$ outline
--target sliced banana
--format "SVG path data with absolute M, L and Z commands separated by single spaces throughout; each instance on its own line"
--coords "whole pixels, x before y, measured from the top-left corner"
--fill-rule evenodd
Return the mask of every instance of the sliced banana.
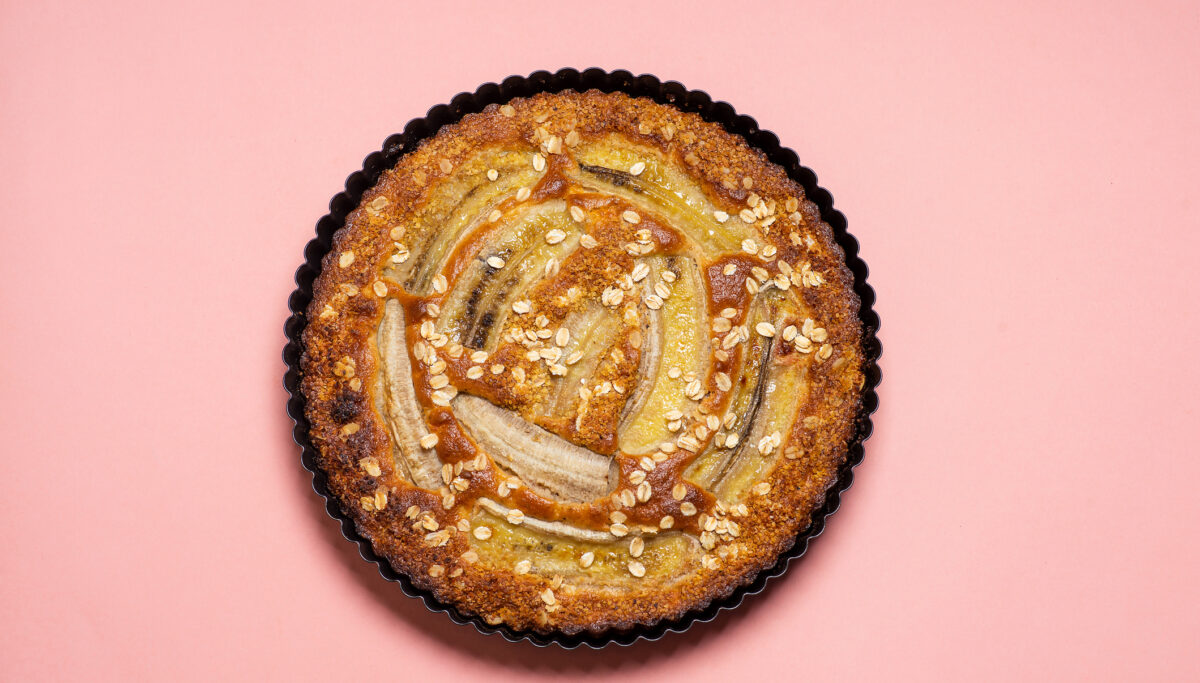
M 674 438 L 674 433 L 669 429 L 664 416 L 673 411 L 688 408 L 696 404 L 688 397 L 687 386 L 693 378 L 704 383 L 711 363 L 708 332 L 709 327 L 704 284 L 696 261 L 688 257 L 666 257 L 663 267 L 671 270 L 676 276 L 671 295 L 665 300 L 661 310 L 661 331 L 655 339 L 643 339 L 643 346 L 651 345 L 650 354 L 657 357 L 658 372 L 638 378 L 645 385 L 637 390 L 648 392 L 644 399 L 638 398 L 637 410 L 629 415 L 625 428 L 619 435 L 620 449 L 631 454 L 642 454 L 653 450 L 660 443 Z M 678 375 L 671 369 L 679 369 Z M 661 352 L 655 349 L 658 344 Z
M 416 400 L 406 338 L 405 315 L 400 302 L 393 299 L 387 301 L 382 323 L 379 329 L 378 349 L 381 355 L 388 420 L 400 469 L 407 473 L 409 480 L 421 488 L 435 490 L 441 485 L 440 472 L 441 464 L 435 451 L 421 447 L 420 440 L 425 433 L 420 407 Z
M 617 474 L 614 460 L 571 443 L 523 419 L 515 413 L 494 405 L 484 399 L 460 393 L 453 401 L 453 408 L 470 434 L 497 464 L 514 473 L 529 487 L 540 494 L 566 501 L 587 502 L 607 495 L 615 485 Z
M 522 526 L 549 534 L 591 543 L 607 543 L 616 540 L 609 532 L 585 529 L 556 521 L 549 521 L 526 515 L 521 522 Z M 487 497 L 478 499 L 479 506 L 493 515 L 502 519 L 506 519 L 511 509 Z

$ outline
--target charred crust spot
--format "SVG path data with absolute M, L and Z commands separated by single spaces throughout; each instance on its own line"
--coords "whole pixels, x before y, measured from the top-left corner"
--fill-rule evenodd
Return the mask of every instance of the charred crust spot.
M 334 398 L 330 403 L 330 413 L 332 418 L 339 423 L 347 423 L 353 421 L 358 415 L 360 411 L 359 400 L 354 393 L 344 392 Z

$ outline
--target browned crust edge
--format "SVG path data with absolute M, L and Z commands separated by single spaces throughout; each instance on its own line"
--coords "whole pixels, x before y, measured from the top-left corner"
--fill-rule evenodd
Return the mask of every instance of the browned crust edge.
M 416 586 L 469 615 L 486 615 L 518 631 L 577 633 L 622 630 L 675 619 L 725 597 L 772 565 L 790 548 L 824 500 L 847 453 L 861 406 L 863 348 L 854 280 L 830 229 L 798 183 L 744 140 L 697 116 L 642 98 L 588 91 L 538 95 L 510 102 L 516 116 L 503 116 L 495 105 L 444 128 L 385 172 L 336 234 L 314 286 L 303 342 L 301 386 L 318 462 L 342 508 L 375 550 Z M 445 174 L 438 165 L 442 158 L 455 162 L 477 147 L 520 138 L 531 142 L 538 117 L 546 113 L 551 123 L 568 117 L 582 134 L 618 133 L 680 159 L 709 190 L 715 201 L 736 212 L 750 192 L 739 179 L 751 177 L 754 191 L 763 196 L 799 197 L 803 227 L 816 239 L 818 249 L 803 254 L 826 279 L 824 286 L 802 291 L 809 307 L 821 313 L 832 344 L 847 361 L 835 372 L 831 362 L 812 367 L 809 378 L 818 424 L 813 430 L 794 429 L 782 447 L 801 449 L 798 459 L 782 459 L 770 476 L 773 491 L 741 522 L 746 551 L 717 571 L 698 571 L 666 591 L 652 585 L 616 600 L 587 592 L 559 596 L 559 609 L 547 616 L 540 598 L 547 579 L 462 562 L 466 542 L 458 535 L 443 547 L 428 547 L 403 513 L 413 504 L 440 514 L 437 497 L 390 478 L 390 438 L 366 387 L 353 392 L 335 369 L 346 356 L 355 361 L 357 377 L 370 378 L 377 372 L 368 340 L 374 332 L 383 308 L 368 289 L 390 244 L 382 221 L 373 221 L 364 208 L 373 198 L 386 195 L 395 211 L 385 222 L 395 222 L 419 206 L 428 187 Z M 799 249 L 780 232 L 771 236 L 782 257 L 794 262 Z M 383 510 L 366 511 L 358 501 L 380 493 L 381 483 L 388 501 Z M 373 457 L 386 465 L 378 480 L 361 470 L 358 461 Z M 464 569 L 457 578 L 429 576 L 433 566 Z M 338 256 L 354 250 L 355 260 L 341 268 Z M 356 285 L 360 295 L 345 297 L 342 284 Z M 332 320 L 320 317 L 329 305 L 338 313 Z M 358 423 L 359 430 L 345 435 L 344 425 Z M 424 185 L 412 180 L 424 173 Z

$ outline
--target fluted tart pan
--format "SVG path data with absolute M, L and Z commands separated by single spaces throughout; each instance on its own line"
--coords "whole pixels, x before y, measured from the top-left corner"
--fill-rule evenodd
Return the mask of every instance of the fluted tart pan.
M 296 275 L 284 356 L 295 438 L 331 515 L 382 574 L 431 608 L 487 633 L 569 647 L 654 639 L 738 605 L 805 551 L 849 485 L 877 402 L 878 319 L 856 243 L 812 173 L 755 122 L 705 94 L 649 77 L 591 69 L 511 78 L 456 97 L 388 139 L 332 201 Z

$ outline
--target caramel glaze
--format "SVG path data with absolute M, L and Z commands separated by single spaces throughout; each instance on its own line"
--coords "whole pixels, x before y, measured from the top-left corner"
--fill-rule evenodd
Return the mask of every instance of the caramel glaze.
M 715 318 L 726 307 L 738 310 L 739 318 L 730 321 L 735 325 L 740 324 L 748 309 L 751 297 L 745 286 L 745 279 L 751 276 L 751 268 L 764 265 L 759 258 L 737 254 L 723 257 L 704 268 L 703 273 L 706 281 L 708 313 Z M 726 265 L 733 265 L 735 270 L 729 276 L 724 273 Z
M 630 478 L 647 457 L 617 451 L 615 425 L 628 394 L 611 392 L 589 408 L 578 429 L 573 419 L 525 414 L 526 418 L 578 444 L 616 458 L 620 480 L 613 495 L 587 503 L 567 503 L 546 498 L 523 486 L 499 496 L 498 486 L 505 478 L 488 455 L 489 467 L 457 474 L 469 483 L 465 491 L 455 492 L 454 504 L 447 517 L 469 513 L 479 497 L 490 497 L 542 519 L 565 522 L 593 530 L 609 529 L 611 512 L 621 510 L 632 533 L 655 533 L 665 515 L 674 518 L 672 529 L 697 533 L 702 515 L 683 516 L 680 505 L 688 501 L 701 512 L 711 511 L 716 497 L 684 479 L 683 472 L 706 449 L 717 430 L 712 430 L 693 453 L 680 448 L 644 474 L 653 491 L 650 499 L 627 509 L 615 499 L 624 490 L 637 491 Z M 505 218 L 524 206 L 559 198 L 585 210 L 587 218 L 582 227 L 599 242 L 595 249 L 576 249 L 562 264 L 559 273 L 536 284 L 530 295 L 538 314 L 548 317 L 550 327 L 557 327 L 572 310 L 557 296 L 576 286 L 584 296 L 598 298 L 602 289 L 613 282 L 615 272 L 629 272 L 634 260 L 623 248 L 640 229 L 648 230 L 655 255 L 688 254 L 690 246 L 685 234 L 618 198 L 581 190 L 570 181 L 570 171 L 576 167 L 567 155 L 550 155 L 544 175 L 524 203 L 511 196 L 496 205 Z M 528 361 L 521 346 L 503 342 L 483 365 L 484 375 L 478 379 L 467 378 L 471 348 L 454 357 L 438 348 L 439 357 L 446 362 L 446 374 L 459 391 L 476 395 L 515 411 L 543 397 L 552 380 L 542 363 Z M 450 408 L 432 404 L 429 368 L 412 354 L 420 339 L 420 323 L 429 318 L 430 304 L 441 304 L 446 295 L 410 296 L 392 282 L 391 292 L 404 306 L 415 394 L 433 432 L 440 438 L 435 448 L 442 462 L 452 464 L 474 460 L 482 451 L 466 432 Z M 763 267 L 773 276 L 779 272 L 776 260 L 767 261 L 756 256 L 734 253 L 702 266 L 709 317 L 716 317 L 725 307 L 737 310 L 732 325 L 744 324 L 752 298 L 744 283 L 754 267 Z M 505 219 L 477 226 L 458 243 L 441 271 L 452 285 L 495 232 L 505 226 Z M 713 376 L 720 371 L 736 378 L 744 360 L 742 343 L 729 350 L 726 360 L 711 359 L 702 406 L 704 413 L 722 417 L 732 394 L 718 389 Z M 595 379 L 635 379 L 641 347 L 633 342 L 634 325 L 627 325 L 606 354 L 618 348 L 624 361 L 610 365 L 602 362 Z M 524 368 L 527 382 L 496 381 L 489 369 L 494 362 L 506 366 L 501 376 L 510 378 L 512 367 Z M 622 220 L 621 213 L 633 209 L 642 219 L 634 226 Z M 676 501 L 671 491 L 678 484 L 684 485 L 685 497 Z M 720 345 L 720 334 L 712 342 Z

